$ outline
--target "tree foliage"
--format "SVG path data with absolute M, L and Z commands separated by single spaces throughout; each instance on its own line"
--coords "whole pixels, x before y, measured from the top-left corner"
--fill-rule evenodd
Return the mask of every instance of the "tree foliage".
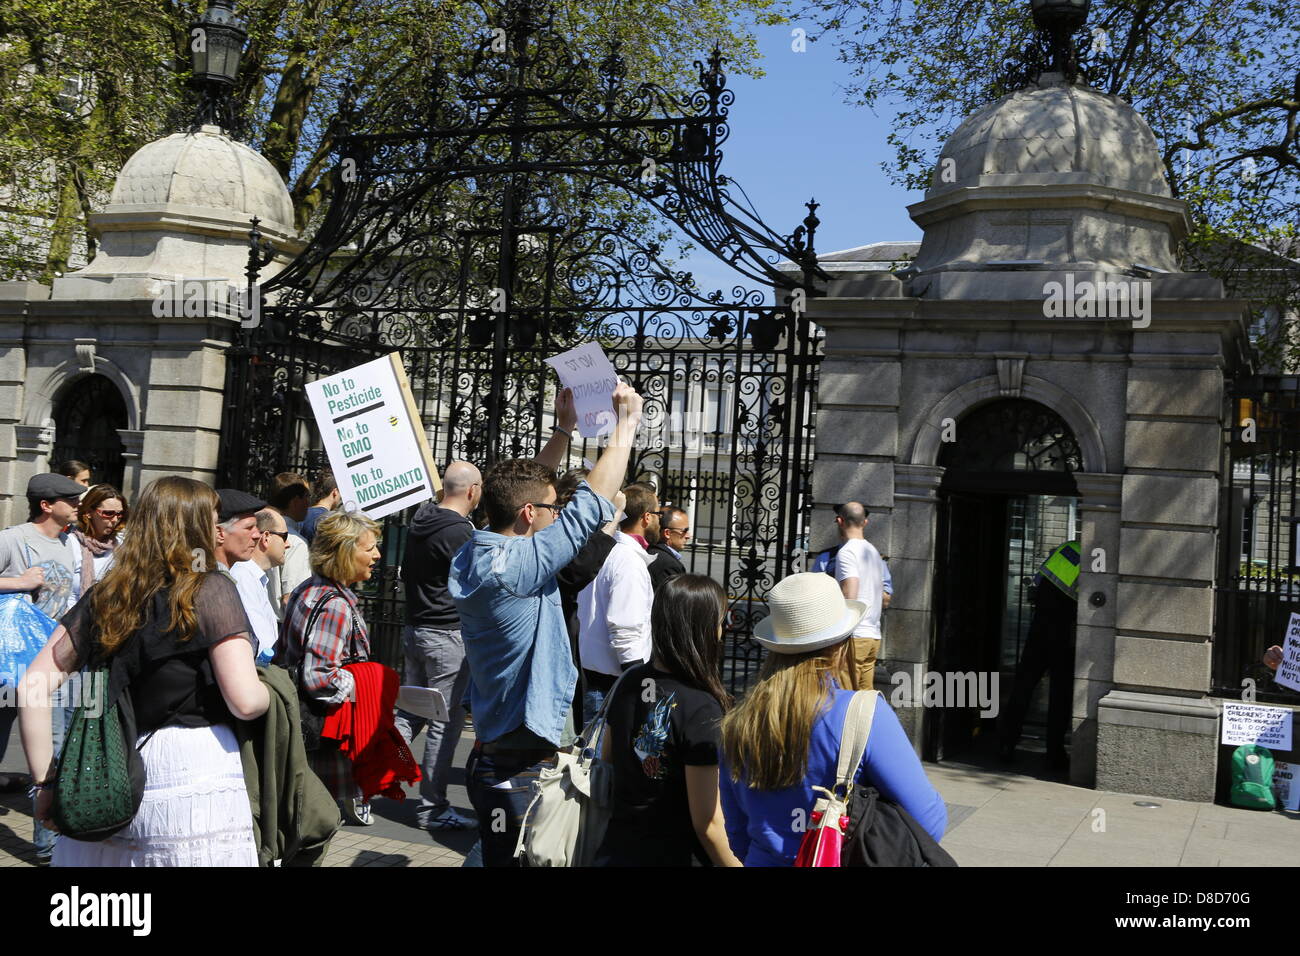
M 1088 21 L 1077 37 L 1089 86 L 1128 100 L 1148 121 L 1160 146 L 1172 191 L 1189 202 L 1195 227 L 1187 245 L 1188 260 L 1211 269 L 1262 304 L 1281 303 L 1294 310 L 1298 296 L 1294 271 L 1281 270 L 1279 282 L 1260 278 L 1261 258 L 1248 252 L 1248 243 L 1300 260 L 1300 17 L 1292 0 L 1095 0 Z M 796 0 L 853 69 L 847 96 L 868 108 L 897 103 L 890 139 L 897 161 L 884 167 L 895 182 L 917 190 L 927 187 L 942 143 L 967 114 L 1010 91 L 1005 63 L 1020 59 L 1035 35 L 1028 2 L 1011 0 Z
M 0 279 L 28 276 L 46 281 L 67 268 L 73 248 L 84 238 L 92 255 L 95 236 L 86 234 L 86 215 L 106 201 L 114 174 L 136 148 L 182 126 L 188 101 L 188 26 L 202 10 L 202 1 L 122 0 L 108 5 L 87 0 L 8 0 L 0 13 L 0 165 L 10 177 L 0 181 Z M 429 60 L 443 60 L 454 70 L 494 16 L 475 3 L 440 0 L 251 0 L 238 6 L 250 34 L 235 96 L 247 119 L 248 140 L 272 163 L 290 188 L 298 228 L 306 229 L 331 192 L 329 157 L 338 128 L 339 103 L 351 83 L 361 104 L 373 96 L 419 100 L 430 92 L 418 86 Z M 758 73 L 756 43 L 749 26 L 779 21 L 771 0 L 693 0 L 663 4 L 651 0 L 555 1 L 553 13 L 577 54 L 600 59 L 609 40 L 621 39 L 630 75 L 685 92 L 697 76 L 691 64 L 720 41 L 734 72 Z

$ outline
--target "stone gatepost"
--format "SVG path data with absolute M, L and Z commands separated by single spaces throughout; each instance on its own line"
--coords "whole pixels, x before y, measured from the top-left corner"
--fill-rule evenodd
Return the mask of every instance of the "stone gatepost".
M 1128 384 L 1114 644 L 1113 689 L 1098 703 L 1098 788 L 1195 800 L 1214 799 L 1220 707 L 1210 698 L 1216 554 L 1218 547 L 1218 505 L 1225 420 L 1224 375 L 1234 347 L 1241 343 L 1244 302 L 1223 299 L 1221 285 L 1214 279 L 1189 274 L 1162 278 L 1153 307 L 1153 331 L 1135 337 Z

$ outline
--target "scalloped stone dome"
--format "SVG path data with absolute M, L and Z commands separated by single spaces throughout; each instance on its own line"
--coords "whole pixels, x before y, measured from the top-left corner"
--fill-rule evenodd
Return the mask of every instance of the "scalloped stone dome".
M 279 255 L 261 272 L 263 281 L 275 274 L 302 245 L 295 233 L 293 204 L 288 189 L 270 163 L 253 149 L 224 135 L 216 126 L 205 126 L 195 133 L 176 133 L 143 146 L 130 157 L 117 176 L 109 203 L 89 219 L 102 238 L 97 255 L 86 267 L 55 280 L 52 299 L 156 297 L 178 277 L 244 283 L 251 220 L 257 216 L 262 236 L 272 244 Z
M 293 204 L 286 186 L 270 163 L 253 149 L 216 132 L 215 127 L 205 127 L 196 134 L 176 133 L 143 146 L 128 160 L 119 173 L 106 212 L 119 211 L 114 207 L 168 204 L 220 210 L 246 222 L 255 215 L 276 230 L 293 233 Z
M 1082 86 L 1057 83 L 1018 90 L 988 105 L 964 120 L 945 144 L 929 196 L 965 186 L 1032 184 L 1044 173 L 1051 182 L 1093 183 L 1151 195 L 1171 197 L 1156 139 L 1144 118 L 1122 99 Z M 955 175 L 944 175 L 945 160 L 955 159 Z
M 920 274 L 951 274 L 992 269 L 1026 272 L 1064 269 L 1077 272 L 1133 275 L 1147 270 L 1178 272 L 1177 245 L 1189 227 L 1186 203 L 1172 197 L 1155 137 L 1143 117 L 1120 98 L 1066 82 L 1060 74 L 1047 73 L 1034 85 L 1016 91 L 982 108 L 962 122 L 945 144 L 924 200 L 909 206 L 909 214 L 925 233 L 913 266 Z M 945 296 L 947 287 L 941 282 L 928 287 Z

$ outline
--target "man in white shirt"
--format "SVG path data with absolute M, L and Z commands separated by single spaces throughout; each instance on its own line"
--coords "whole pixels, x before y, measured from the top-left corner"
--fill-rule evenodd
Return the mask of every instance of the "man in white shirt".
M 284 610 L 277 593 L 273 594 L 269 573 L 284 564 L 288 534 L 285 521 L 279 513 L 268 507 L 255 513 L 256 527 L 260 535 L 250 560 L 240 561 L 230 566 L 230 572 L 235 581 L 258 642 L 257 664 L 264 665 L 272 659 L 278 634 L 279 616 L 276 612 Z
M 637 517 L 626 517 L 617 531 L 607 526 L 615 538 L 615 544 L 594 580 L 578 594 L 579 648 L 587 689 L 584 699 L 584 723 L 591 722 L 621 672 L 649 660 L 652 653 L 650 618 L 654 598 L 648 567 L 654 559 L 628 531 L 641 523 L 641 514 L 658 511 L 658 502 L 652 491 L 629 486 L 623 490 L 628 500 L 625 509 L 630 516 L 634 508 L 633 497 L 639 495 L 648 499 L 636 503 Z
M 860 502 L 847 502 L 837 509 L 836 525 L 843 542 L 837 554 L 835 575 L 845 598 L 859 601 L 867 605 L 867 611 L 853 631 L 848 679 L 854 690 L 870 690 L 874 688 L 874 671 L 881 643 L 880 623 L 882 610 L 884 567 L 879 552 L 864 536 L 869 512 Z

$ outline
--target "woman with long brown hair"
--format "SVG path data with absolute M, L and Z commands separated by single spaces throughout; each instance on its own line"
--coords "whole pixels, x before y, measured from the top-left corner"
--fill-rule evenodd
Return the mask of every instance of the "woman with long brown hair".
M 598 866 L 691 866 L 695 861 L 702 865 L 741 866 L 728 847 L 719 801 L 718 724 L 731 701 L 720 680 L 721 642 L 727 607 L 725 590 L 709 577 L 686 574 L 667 581 L 655 596 L 651 616 L 652 660 L 624 671 L 609 702 L 605 752 L 613 767 L 613 811 L 607 833 L 593 863 Z
M 111 568 L 68 613 L 23 678 L 19 693 L 22 740 L 38 790 L 36 814 L 50 828 L 54 759 L 48 701 L 54 688 L 83 667 L 109 666 L 108 687 L 93 689 L 107 708 L 121 692 L 131 694 L 146 774 L 144 798 L 134 819 L 124 830 L 99 843 L 60 838 L 54 850 L 54 866 L 257 866 L 251 811 L 232 723 L 261 717 L 269 705 L 269 694 L 254 666 L 255 644 L 233 580 L 217 571 L 215 540 L 218 500 L 212 489 L 193 479 L 166 476 L 150 484 L 140 496 L 131 533 L 122 543 Z
M 845 600 L 832 577 L 819 573 L 799 573 L 781 580 L 769 595 L 770 615 L 755 626 L 754 639 L 769 651 L 757 682 L 743 702 L 725 716 L 722 726 L 722 804 L 730 846 L 746 866 L 792 866 L 817 795 L 813 787 L 832 788 L 845 720 L 854 691 L 841 688 L 833 675 L 843 672 L 853 629 L 868 608 L 860 601 Z M 943 800 L 930 783 L 894 711 L 880 695 L 877 700 L 867 749 L 854 781 L 875 786 L 884 797 L 900 805 L 938 841 L 943 837 L 947 815 Z
M 82 498 L 78 506 L 78 515 L 72 531 L 76 546 L 81 552 L 82 561 L 81 568 L 80 593 L 84 594 L 94 582 L 102 578 L 115 559 L 116 553 L 129 512 L 124 496 L 110 484 L 100 484 L 92 487 Z

